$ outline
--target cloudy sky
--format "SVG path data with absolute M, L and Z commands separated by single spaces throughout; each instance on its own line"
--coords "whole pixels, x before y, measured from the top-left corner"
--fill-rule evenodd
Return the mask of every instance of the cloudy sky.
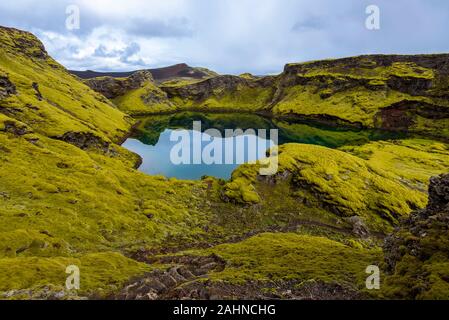
M 235 0 L 72 0 L 1 0 L 0 5 L 0 25 L 10 26 L 31 31 L 43 41 L 50 54 L 68 68 L 79 70 L 130 70 L 163 66 L 184 62 L 194 66 L 203 66 L 222 73 L 237 74 L 247 72 L 258 74 L 276 73 L 281 71 L 285 63 L 372 53 L 422 53 L 449 52 L 449 1 L 443 0 Z M 380 10 L 380 30 L 366 29 L 367 5 L 376 5 Z M 76 5 L 80 12 L 80 29 L 68 30 L 66 22 L 70 17 L 66 12 L 68 5 Z

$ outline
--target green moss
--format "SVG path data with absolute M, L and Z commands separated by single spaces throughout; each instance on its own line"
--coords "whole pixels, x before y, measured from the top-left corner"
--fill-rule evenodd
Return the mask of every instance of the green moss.
M 374 127 L 374 117 L 381 108 L 386 107 L 403 100 L 412 98 L 410 95 L 394 91 L 373 91 L 361 86 L 355 88 L 334 93 L 330 97 L 323 99 L 320 94 L 322 93 L 317 87 L 309 86 L 293 86 L 285 89 L 284 98 L 274 106 L 273 112 L 280 114 L 286 114 L 290 113 L 304 115 L 329 115 L 354 123 L 359 123 L 369 127 Z
M 165 93 L 154 84 L 148 81 L 143 87 L 129 91 L 124 95 L 118 97 L 114 99 L 114 103 L 118 106 L 120 110 L 129 114 L 134 114 L 153 113 L 164 112 L 173 110 L 173 105 L 169 102 Z
M 2 109 L 17 120 L 29 124 L 35 131 L 48 136 L 60 136 L 67 132 L 91 132 L 107 141 L 119 139 L 130 128 L 131 122 L 106 99 L 92 90 L 69 74 L 65 69 L 48 56 L 36 57 L 31 52 L 43 50 L 42 44 L 31 34 L 15 30 L 1 28 L 0 33 L 0 70 L 7 75 L 10 81 L 15 85 L 17 92 L 2 101 Z M 18 43 L 25 43 L 26 49 L 17 49 Z M 33 87 L 33 83 L 37 84 L 42 98 L 40 98 L 37 90 Z
M 386 80 L 392 76 L 413 78 L 432 79 L 436 76 L 434 70 L 420 66 L 413 62 L 394 62 L 390 65 L 378 65 L 376 61 L 372 60 L 369 56 L 365 57 L 355 57 L 352 59 L 357 60 L 357 63 L 346 62 L 346 63 L 341 60 L 327 60 L 328 63 L 321 63 L 317 64 L 313 61 L 308 63 L 294 64 L 290 64 L 287 66 L 301 66 L 306 68 L 301 70 L 306 70 L 304 75 L 309 77 L 326 76 L 342 77 L 343 78 L 350 77 L 354 79 L 369 79 L 377 82 Z M 324 60 L 320 62 L 327 62 Z
M 234 201 L 238 203 L 245 204 L 252 204 L 260 202 L 260 198 L 252 184 L 248 184 L 248 179 L 241 177 L 237 177 L 234 175 L 231 182 L 226 184 L 225 192 L 225 196 Z M 241 171 L 237 171 L 238 175 Z
M 0 231 L 7 232 L 17 229 L 47 230 L 55 237 L 63 239 L 79 250 L 94 250 L 104 247 L 119 247 L 125 243 L 132 247 L 160 241 L 171 232 L 187 235 L 186 230 L 190 228 L 194 232 L 196 225 L 206 222 L 204 214 L 194 207 L 200 200 L 193 195 L 200 195 L 203 189 L 200 182 L 186 182 L 150 177 L 133 170 L 131 161 L 123 155 L 112 158 L 93 152 L 88 153 L 66 143 L 52 140 L 41 136 L 37 144 L 31 144 L 23 138 L 12 138 L 0 134 L 0 145 L 10 150 L 10 153 L 0 155 L 0 179 L 2 183 L 1 190 L 8 193 L 8 198 L 1 203 L 2 209 L 0 215 L 4 223 L 0 226 Z M 158 212 L 167 209 L 169 214 L 155 220 L 145 218 L 145 201 L 159 201 Z M 170 190 L 176 190 L 175 195 Z
M 130 128 L 132 122 L 101 95 L 95 93 L 47 56 L 30 57 L 28 52 L 16 50 L 15 43 L 16 31 L 6 31 L 0 28 L 0 69 L 17 88 L 17 92 L 3 99 L 0 115 L 0 269 L 2 290 L 19 289 L 37 290 L 40 286 L 65 284 L 65 266 L 73 262 L 82 264 L 87 268 L 84 289 L 98 294 L 112 287 L 116 288 L 131 277 L 148 269 L 144 265 L 125 258 L 117 252 L 109 255 L 108 251 L 121 252 L 135 250 L 156 245 L 171 237 L 179 237 L 192 241 L 193 235 L 201 234 L 201 226 L 206 224 L 208 212 L 199 208 L 200 196 L 204 189 L 202 184 L 149 177 L 132 169 L 136 160 L 135 155 L 112 143 L 122 137 Z M 91 133 L 110 143 L 109 151 L 105 153 L 94 148 L 84 151 L 72 145 L 51 138 L 68 132 L 84 132 Z M 146 204 L 158 200 L 157 215 L 152 221 Z M 7 129 L 6 124 L 12 124 L 18 128 L 26 127 L 23 135 Z M 31 44 L 40 44 L 34 37 L 30 36 Z M 38 84 L 38 92 L 33 82 Z
M 403 184 L 398 176 L 377 165 L 372 165 L 370 162 L 340 151 L 313 145 L 293 144 L 288 144 L 279 147 L 279 156 L 278 183 L 274 186 L 283 185 L 282 181 L 288 181 L 288 191 L 283 191 L 285 195 L 290 194 L 298 199 L 298 208 L 305 206 L 314 207 L 323 207 L 342 217 L 361 216 L 371 228 L 381 231 L 389 230 L 388 224 L 397 223 L 398 218 L 408 215 L 415 208 L 425 207 L 426 201 L 426 194 Z M 232 179 L 225 187 L 229 195 L 238 202 L 242 202 L 244 198 L 244 190 L 235 187 L 235 183 L 239 186 L 255 186 L 255 190 L 250 190 L 263 198 L 268 194 L 273 192 L 271 188 L 262 193 L 265 183 L 263 180 L 255 182 L 258 174 L 258 165 L 245 165 L 235 171 Z M 286 200 L 281 197 L 282 201 Z
M 87 295 L 94 294 L 98 296 L 105 296 L 116 291 L 128 280 L 132 277 L 141 275 L 146 272 L 150 271 L 150 267 L 127 258 L 117 253 L 109 252 L 87 254 L 79 257 L 51 257 L 47 258 L 37 257 L 28 257 L 6 258 L 0 259 L 0 292 L 14 290 L 31 289 L 37 293 L 43 287 L 48 287 L 55 291 L 65 290 L 65 283 L 68 276 L 66 272 L 66 268 L 71 265 L 75 265 L 79 267 L 80 271 L 80 286 L 79 295 Z
M 192 84 L 200 82 L 204 80 L 204 79 L 183 78 L 182 78 L 173 78 L 175 79 L 171 79 L 164 81 L 161 83 L 160 84 L 161 87 L 178 87 Z
M 205 250 L 192 252 L 201 255 L 215 254 L 226 260 L 227 264 L 225 269 L 220 272 L 214 272 L 209 275 L 212 280 L 217 281 L 223 280 L 234 283 L 243 283 L 250 280 L 268 281 L 295 280 L 300 282 L 314 280 L 329 283 L 335 283 L 355 289 L 363 288 L 366 277 L 365 271 L 367 266 L 378 263 L 382 260 L 381 249 L 356 249 L 322 237 L 317 237 L 287 233 L 264 233 L 238 243 L 221 245 Z
M 241 84 L 236 89 L 232 90 L 217 88 L 213 93 L 203 100 L 195 101 L 189 98 L 174 97 L 170 99 L 180 110 L 202 110 L 206 111 L 223 110 L 248 111 L 254 111 L 264 109 L 270 102 L 275 89 L 274 87 L 265 87 L 257 86 L 251 87 Z
M 449 259 L 437 254 L 424 262 L 416 257 L 410 255 L 406 255 L 397 263 L 394 274 L 390 275 L 386 278 L 385 284 L 382 293 L 385 298 L 396 299 L 441 300 L 446 300 L 449 296 L 449 286 L 447 280 L 449 276 Z
M 430 177 L 446 172 L 449 165 L 449 145 L 444 143 L 430 140 L 420 139 L 406 139 L 402 140 L 373 142 L 360 146 L 354 146 L 342 147 L 341 150 L 348 152 L 364 159 L 372 166 L 387 171 L 405 186 L 422 191 L 423 193 L 427 192 L 427 188 Z

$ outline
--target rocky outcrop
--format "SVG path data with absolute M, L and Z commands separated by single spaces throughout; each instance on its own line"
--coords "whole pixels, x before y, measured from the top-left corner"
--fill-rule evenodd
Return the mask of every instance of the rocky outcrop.
M 378 67 L 388 67 L 393 65 L 393 63 L 405 63 L 412 62 L 422 67 L 432 69 L 438 70 L 444 74 L 449 74 L 449 54 L 430 54 L 428 55 L 366 55 L 329 60 L 322 60 L 305 63 L 295 64 L 287 64 L 284 70 L 284 74 L 306 73 L 308 70 L 316 68 L 320 69 L 324 69 L 329 67 L 333 67 L 340 70 L 369 69 L 374 69 Z
M 405 219 L 392 235 L 386 238 L 384 247 L 385 259 L 387 270 L 390 274 L 387 279 L 388 291 L 393 297 L 408 298 L 406 299 L 449 297 L 449 290 L 447 289 L 449 260 L 449 174 L 438 176 L 430 179 L 429 202 L 425 209 L 412 213 L 409 218 Z M 439 265 L 441 269 L 434 267 Z
M 325 91 L 322 98 L 326 98 L 332 94 L 357 87 L 363 87 L 369 90 L 393 90 L 415 96 L 426 96 L 437 97 L 446 96 L 440 92 L 447 88 L 447 78 L 449 74 L 449 54 L 437 54 L 435 55 L 370 55 L 330 60 L 325 60 L 299 64 L 287 64 L 280 78 L 280 83 L 278 95 L 282 95 L 282 91 L 286 88 L 297 85 L 313 85 Z
M 259 88 L 272 88 L 274 85 L 274 77 L 265 77 L 258 79 L 251 79 L 244 77 L 229 75 L 221 75 L 199 82 L 182 86 L 162 86 L 161 89 L 166 92 L 169 98 L 174 98 L 178 97 L 195 101 L 202 101 L 212 97 L 220 97 L 242 88 L 252 89 Z
M 49 58 L 48 54 L 42 42 L 38 39 L 31 33 L 13 28 L 6 27 L 0 26 L 0 35 L 7 35 L 9 39 L 7 41 L 7 46 L 2 46 L 7 50 L 11 50 L 11 52 L 20 53 L 24 55 L 29 58 L 34 58 L 42 60 Z M 0 47 L 2 47 L 1 43 Z
M 4 124 L 4 131 L 12 134 L 16 136 L 22 136 L 31 132 L 31 130 L 24 124 L 17 121 L 5 121 Z
M 447 212 L 449 218 L 449 174 L 443 175 L 439 177 L 435 177 L 431 178 L 431 181 L 429 189 L 429 199 L 428 210 L 439 211 Z
M 110 143 L 105 141 L 92 133 L 88 132 L 68 132 L 63 135 L 54 138 L 71 144 L 79 148 L 84 150 L 94 148 L 92 149 L 100 150 L 104 152 L 109 151 Z
M 391 235 L 386 239 L 385 248 L 385 256 L 389 271 L 393 271 L 396 265 L 402 258 L 406 254 L 412 255 L 422 260 L 427 260 L 434 254 L 438 252 L 438 240 L 432 244 L 428 242 L 430 237 L 438 238 L 443 237 L 449 238 L 447 231 L 449 228 L 449 174 L 431 178 L 429 189 L 429 204 L 425 209 L 415 212 L 402 222 L 400 227 Z M 449 254 L 449 248 L 441 248 L 448 254 Z M 406 238 L 404 235 L 412 236 Z M 433 247 L 428 247 L 429 243 Z
M 191 101 L 194 103 L 200 103 L 210 98 L 214 98 L 218 100 L 224 97 L 230 97 L 236 100 L 236 107 L 238 107 L 237 102 L 240 98 L 243 100 L 248 93 L 253 90 L 272 90 L 274 87 L 275 77 L 250 78 L 246 77 L 241 77 L 229 75 L 223 75 L 214 77 L 198 82 L 190 84 L 178 86 L 161 86 L 161 89 L 166 92 L 169 99 L 178 98 Z M 265 102 L 268 104 L 269 100 Z
M 418 116 L 428 119 L 435 120 L 449 118 L 449 107 L 446 107 L 419 101 L 408 100 L 404 100 L 381 109 L 375 116 L 375 122 L 377 127 L 390 130 L 407 130 L 416 124 Z
M 126 286 L 114 299 L 127 300 L 151 300 L 173 298 L 173 293 L 182 285 L 195 280 L 205 277 L 209 272 L 216 271 L 221 271 L 224 269 L 225 261 L 215 255 L 205 257 L 185 256 L 165 256 L 157 262 L 164 264 L 175 264 L 166 270 L 157 270 L 148 274 L 141 278 L 133 281 Z
M 172 104 L 168 99 L 167 94 L 163 91 L 156 87 L 151 87 L 153 88 L 148 88 L 144 94 L 142 94 L 140 98 L 145 105 L 150 106 L 159 104 L 164 103 L 168 105 L 168 106 L 172 106 Z
M 393 130 L 422 132 L 423 127 L 435 131 L 431 122 L 435 119 L 449 122 L 449 54 L 439 54 L 437 55 L 373 55 L 286 65 L 283 72 L 277 76 L 255 77 L 249 74 L 238 76 L 217 76 L 203 81 L 173 86 L 168 85 L 160 87 L 172 101 L 183 100 L 178 106 L 207 107 L 212 103 L 225 109 L 241 109 L 249 101 L 254 101 L 252 110 L 268 112 L 278 116 L 302 117 L 315 118 L 326 123 L 342 123 L 355 124 L 359 127 L 373 127 Z M 332 105 L 347 105 L 347 112 L 336 112 Z M 422 118 L 423 122 L 418 123 L 417 117 Z
M 141 87 L 147 82 L 154 82 L 153 78 L 150 72 L 146 71 L 138 71 L 126 78 L 114 78 L 109 76 L 89 79 L 84 82 L 94 90 L 102 94 L 109 99 L 113 99 L 119 96 L 121 96 L 132 90 L 137 89 Z
M 312 280 L 304 282 L 294 281 L 278 281 L 274 282 L 260 281 L 248 281 L 243 284 L 237 284 L 220 281 L 213 281 L 207 278 L 209 273 L 223 271 L 227 262 L 214 254 L 209 256 L 166 256 L 153 262 L 173 265 L 165 270 L 156 270 L 140 278 L 131 281 L 116 295 L 109 297 L 110 299 L 129 300 L 183 300 L 187 299 L 196 300 L 217 300 L 250 299 L 262 300 L 271 299 L 330 300 L 362 299 L 364 295 L 352 288 L 346 288 L 336 283 L 327 283 Z
M 7 76 L 0 76 L 0 100 L 3 99 L 4 99 L 13 94 L 16 94 L 16 89 L 15 85 L 11 82 Z

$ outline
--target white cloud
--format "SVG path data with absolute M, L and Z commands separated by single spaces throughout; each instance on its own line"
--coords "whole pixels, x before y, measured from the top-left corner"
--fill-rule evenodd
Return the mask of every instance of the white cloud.
M 114 0 L 65 0 L 57 1 L 3 0 L 0 4 L 0 23 L 33 31 L 43 40 L 50 54 L 67 67 L 77 69 L 116 70 L 128 70 L 147 67 L 154 67 L 183 62 L 213 69 L 223 73 L 239 73 L 249 71 L 257 74 L 277 72 L 281 71 L 285 63 L 368 53 L 424 53 L 449 51 L 449 39 L 446 35 L 449 25 L 449 2 L 442 0 L 375 0 L 381 11 L 381 31 L 368 31 L 365 27 L 365 7 L 373 2 L 366 0 L 348 0 L 344 1 L 324 0 L 307 1 L 303 0 L 168 0 L 164 1 Z M 65 6 L 70 3 L 79 4 L 81 11 L 81 30 L 74 32 L 65 29 Z M 29 15 L 30 9 L 35 14 Z

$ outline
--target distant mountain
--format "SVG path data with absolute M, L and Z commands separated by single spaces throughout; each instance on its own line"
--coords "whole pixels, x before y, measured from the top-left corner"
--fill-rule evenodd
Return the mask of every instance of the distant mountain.
M 149 69 L 145 70 L 151 72 L 151 73 L 155 81 L 163 81 L 168 79 L 177 78 L 190 78 L 199 79 L 208 78 L 219 74 L 205 68 L 201 68 L 191 67 L 183 63 L 161 68 Z M 128 77 L 137 71 L 141 71 L 143 70 L 138 70 L 126 72 L 100 72 L 89 70 L 85 71 L 81 71 L 69 70 L 69 72 L 83 79 L 89 79 L 99 77 L 107 76 L 117 78 L 121 78 Z

